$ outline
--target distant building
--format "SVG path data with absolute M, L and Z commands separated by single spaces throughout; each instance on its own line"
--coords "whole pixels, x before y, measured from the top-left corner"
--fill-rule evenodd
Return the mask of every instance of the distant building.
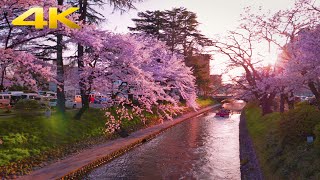
M 212 90 L 211 91 L 211 87 L 210 68 L 210 60 L 212 59 L 211 55 L 207 54 L 198 54 L 191 57 L 187 57 L 185 60 L 185 62 L 188 67 L 192 67 L 193 71 L 193 75 L 196 77 L 197 93 L 197 94 L 201 96 L 205 96 L 209 95 Z
M 210 75 L 210 78 L 213 84 L 216 85 L 221 85 L 222 83 L 222 75 Z
M 223 87 L 224 87 L 222 81 L 222 75 L 210 75 L 212 90 L 211 95 L 219 94 L 223 94 L 225 90 Z

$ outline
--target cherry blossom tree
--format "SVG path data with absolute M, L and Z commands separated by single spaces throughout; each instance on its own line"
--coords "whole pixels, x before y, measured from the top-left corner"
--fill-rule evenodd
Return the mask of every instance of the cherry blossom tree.
M 1 26 L 0 30 L 1 44 L 5 50 L 11 49 L 16 52 L 16 56 L 19 51 L 29 55 L 22 55 L 30 58 L 25 62 L 29 62 L 30 68 L 21 68 L 30 71 L 33 77 L 41 77 L 49 75 L 48 73 L 43 73 L 37 69 L 40 65 L 47 68 L 51 67 L 50 77 L 42 78 L 42 82 L 45 79 L 56 82 L 59 88 L 57 89 L 58 93 L 58 109 L 62 112 L 64 112 L 64 74 L 64 51 L 67 50 L 63 39 L 63 35 L 68 33 L 68 29 L 65 27 L 60 25 L 57 29 L 49 29 L 46 27 L 43 29 L 36 29 L 31 26 L 14 26 L 11 24 L 12 20 L 19 16 L 24 12 L 32 7 L 39 6 L 44 8 L 44 20 L 48 20 L 48 7 L 58 7 L 62 10 L 68 8 L 69 6 L 63 6 L 63 1 L 49 0 L 32 0 L 28 1 L 22 0 L 15 0 L 11 1 L 3 1 L 1 5 L 0 12 L 3 17 L 0 22 Z M 20 68 L 15 68 L 21 61 L 17 56 L 3 61 L 1 69 L 2 79 L 2 87 L 4 87 L 3 82 L 4 84 L 7 75 L 14 73 L 14 71 Z M 30 79 L 31 76 L 24 76 L 21 74 L 21 77 L 25 77 Z M 72 16 L 68 19 L 76 19 L 76 16 Z M 32 64 L 37 68 L 33 68 Z M 56 73 L 52 73 L 55 69 Z M 18 73 L 22 73 L 20 70 Z
M 234 77 L 233 80 L 236 85 L 242 92 L 242 97 L 246 97 L 251 96 L 255 97 L 260 103 L 262 107 L 263 114 L 267 114 L 272 112 L 273 101 L 276 96 L 277 92 L 277 88 L 273 86 L 273 81 L 275 77 L 274 69 L 269 66 L 266 66 L 261 63 L 262 59 L 255 50 L 258 43 L 255 32 L 248 28 L 244 27 L 240 28 L 236 31 L 230 31 L 228 35 L 223 39 L 216 40 L 214 47 L 215 47 L 215 52 L 221 54 L 225 55 L 229 60 L 229 65 L 228 65 L 230 69 L 237 68 L 241 68 L 244 72 L 243 76 L 238 77 Z
M 59 86 L 63 88 L 66 78 L 73 84 L 83 83 L 85 94 L 89 94 L 93 91 L 97 91 L 103 94 L 113 93 L 111 104 L 116 108 L 116 115 L 110 112 L 105 114 L 110 118 L 107 125 L 109 131 L 113 131 L 121 126 L 121 120 L 125 118 L 131 119 L 135 116 L 139 116 L 143 122 L 145 112 L 154 113 L 158 114 L 162 119 L 171 119 L 172 115 L 184 109 L 180 105 L 180 101 L 183 99 L 188 107 L 197 108 L 196 100 L 195 79 L 192 74 L 191 68 L 187 67 L 184 62 L 182 57 L 171 52 L 166 45 L 153 38 L 143 35 L 121 35 L 99 30 L 94 24 L 88 24 L 83 21 L 77 23 L 83 28 L 79 29 L 69 29 L 62 26 L 54 30 L 49 29 L 37 30 L 32 27 L 13 27 L 9 22 L 26 9 L 42 2 L 43 6 L 47 7 L 56 5 L 57 1 L 27 1 L 17 0 L 18 5 L 5 3 L 8 7 L 7 10 L 0 8 L 6 18 L 1 21 L 4 25 L 0 34 L 2 38 L 0 43 L 4 46 L 0 50 L 1 60 L 2 84 L 7 87 L 13 82 L 36 89 L 38 85 L 37 81 L 48 81 L 55 78 Z M 71 71 L 64 75 L 63 59 L 65 59 L 64 53 L 68 46 L 77 44 L 85 48 L 81 59 L 83 66 L 80 71 Z M 60 64 L 49 63 L 45 60 L 53 60 L 59 59 Z M 46 45 L 40 41 L 51 39 L 52 44 Z M 17 8 L 13 11 L 9 6 L 17 5 Z M 68 6 L 63 6 L 59 0 L 61 9 Z M 69 18 L 73 19 L 77 19 L 77 15 Z M 58 70 L 57 74 L 53 73 L 53 70 Z M 74 56 L 75 61 L 79 58 Z M 115 82 L 121 82 L 117 85 Z
M 197 108 L 196 100 L 195 79 L 192 75 L 191 69 L 184 64 L 183 57 L 173 54 L 164 43 L 150 37 L 142 35 L 121 35 L 95 30 L 93 26 L 86 26 L 87 30 L 77 31 L 71 32 L 70 36 L 75 37 L 69 40 L 79 42 L 84 46 L 89 47 L 89 49 L 84 55 L 84 67 L 82 73 L 70 78 L 76 81 L 80 79 L 85 79 L 87 90 L 88 93 L 94 90 L 106 94 L 113 94 L 112 104 L 118 107 L 116 112 L 118 113 L 116 117 L 110 112 L 106 114 L 110 119 L 108 122 L 108 130 L 113 131 L 120 127 L 121 121 L 124 118 L 132 119 L 133 115 L 138 116 L 145 121 L 144 112 L 156 113 L 164 119 L 170 119 L 174 113 L 183 110 L 179 105 L 180 99 L 184 99 L 189 107 Z M 121 82 L 117 86 L 115 82 Z M 132 114 L 128 113 L 129 109 Z M 155 106 L 157 110 L 154 111 Z
M 0 4 L 0 24 L 0 55 L 1 59 L 0 66 L 0 73 L 1 77 L 0 86 L 2 91 L 13 85 L 20 85 L 28 87 L 31 89 L 36 90 L 41 82 L 52 80 L 53 76 L 50 70 L 52 65 L 45 63 L 32 54 L 33 50 L 30 45 L 32 41 L 42 38 L 51 33 L 48 29 L 42 30 L 35 30 L 34 28 L 26 27 L 14 27 L 11 23 L 12 20 L 32 6 L 39 5 L 44 7 L 48 7 L 52 5 L 52 1 L 48 1 L 32 0 L 28 1 L 24 0 L 15 0 L 11 1 L 1 1 Z
M 320 25 L 316 26 L 318 27 L 312 28 L 307 28 L 301 31 L 295 39 L 295 40 L 288 44 L 288 51 L 291 57 L 290 59 L 290 63 L 286 64 L 286 71 L 290 76 L 294 76 L 296 80 L 300 82 L 301 85 L 307 85 L 311 91 L 315 95 L 319 108 L 320 106 L 320 48 Z
M 297 81 L 292 81 L 292 74 L 290 75 L 284 71 L 282 66 L 290 62 L 290 57 L 287 52 L 287 44 L 295 40 L 300 31 L 306 28 L 314 27 L 318 24 L 319 20 L 319 3 L 313 0 L 296 0 L 292 8 L 289 8 L 284 10 L 280 10 L 274 13 L 268 12 L 263 12 L 263 9 L 260 8 L 258 12 L 253 12 L 253 8 L 246 8 L 245 12 L 242 16 L 243 23 L 240 26 L 250 29 L 255 32 L 256 37 L 267 41 L 269 45 L 269 50 L 274 46 L 279 49 L 283 51 L 283 54 L 288 54 L 285 56 L 280 56 L 279 60 L 277 64 L 277 72 L 278 80 L 282 82 L 278 86 L 283 85 L 280 89 L 280 111 L 283 112 L 284 110 L 284 104 L 286 99 L 290 109 L 294 107 L 294 93 L 297 88 Z M 294 84 L 287 84 L 292 83 Z
M 19 51 L 15 51 L 11 49 L 0 49 L 1 63 L 0 62 L 1 80 L 1 85 L 2 91 L 13 85 L 17 85 L 25 87 L 29 87 L 29 89 L 36 90 L 41 82 L 49 82 L 53 76 L 51 71 L 51 67 L 45 64 L 37 59 L 31 54 L 25 52 Z
M 276 96 L 280 94 L 280 111 L 284 112 L 284 102 L 287 101 L 290 109 L 294 107 L 294 92 L 305 84 L 305 79 L 299 78 L 302 72 L 295 68 L 302 68 L 302 66 L 297 66 L 295 53 L 303 45 L 296 43 L 301 41 L 296 39 L 300 36 L 299 34 L 307 28 L 312 28 L 316 27 L 319 21 L 319 12 L 316 4 L 310 0 L 297 0 L 293 7 L 285 10 L 281 10 L 275 13 L 262 13 L 261 9 L 257 12 L 253 12 L 251 8 L 246 8 L 245 12 L 242 16 L 242 22 L 237 30 L 229 33 L 225 40 L 217 40 L 215 46 L 218 52 L 227 56 L 230 61 L 230 68 L 241 67 L 244 71 L 244 75 L 239 77 L 235 77 L 234 81 L 237 85 L 237 87 L 242 89 L 243 95 L 252 96 L 259 100 L 264 114 L 272 112 L 271 106 Z M 274 67 L 261 63 L 262 58 L 258 56 L 259 43 L 269 45 L 269 51 L 274 47 L 281 50 L 282 54 L 279 56 L 279 60 Z M 293 49 L 293 44 L 297 45 Z
M 99 8 L 103 8 L 103 6 L 107 3 L 114 8 L 115 11 L 125 12 L 126 10 L 134 8 L 134 3 L 142 1 L 143 0 L 68 0 L 68 4 L 79 7 L 79 11 L 78 12 L 79 16 L 78 20 L 84 25 L 89 24 L 98 24 L 99 22 L 103 22 L 105 17 L 100 13 L 96 10 Z M 80 79 L 79 82 L 80 92 L 82 101 L 82 108 L 78 112 L 75 117 L 76 119 L 80 119 L 82 115 L 89 107 L 89 95 L 86 90 L 85 84 L 85 79 Z M 78 44 L 77 51 L 77 62 L 79 74 L 83 71 L 84 65 L 83 59 L 84 53 L 86 47 L 85 47 L 80 44 Z

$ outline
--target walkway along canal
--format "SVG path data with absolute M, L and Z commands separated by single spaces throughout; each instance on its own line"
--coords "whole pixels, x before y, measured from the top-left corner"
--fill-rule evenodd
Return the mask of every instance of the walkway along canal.
M 105 165 L 89 173 L 84 179 L 241 179 L 240 171 L 239 148 L 239 114 L 235 114 L 228 118 L 215 117 L 215 112 L 211 112 L 185 121 L 168 130 L 154 139 L 134 149 Z

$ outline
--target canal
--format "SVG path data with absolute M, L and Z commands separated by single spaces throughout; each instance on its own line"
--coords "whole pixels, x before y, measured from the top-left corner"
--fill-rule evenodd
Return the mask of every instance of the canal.
M 156 138 L 139 146 L 118 158 L 103 166 L 96 169 L 87 175 L 84 179 L 154 179 L 152 180 L 161 179 L 240 179 L 239 140 L 239 124 L 240 114 L 234 114 L 228 118 L 215 117 L 215 113 L 211 112 L 206 114 L 187 120 L 163 133 Z

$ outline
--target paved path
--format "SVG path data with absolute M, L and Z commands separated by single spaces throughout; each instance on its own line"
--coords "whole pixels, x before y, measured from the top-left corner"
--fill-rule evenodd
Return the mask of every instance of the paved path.
M 63 177 L 71 173 L 72 178 L 72 173 L 76 173 L 80 171 L 84 172 L 89 168 L 93 168 L 96 166 L 96 162 L 100 160 L 102 164 L 105 163 L 101 161 L 107 161 L 114 157 L 124 153 L 125 151 L 134 147 L 145 141 L 154 137 L 158 134 L 171 127 L 185 120 L 196 116 L 203 113 L 211 110 L 219 105 L 211 106 L 200 110 L 196 112 L 191 112 L 183 115 L 177 118 L 172 121 L 168 121 L 164 123 L 132 133 L 129 137 L 116 139 L 104 144 L 98 145 L 91 149 L 85 150 L 75 155 L 57 162 L 49 165 L 41 169 L 35 171 L 28 175 L 20 177 L 19 179 L 34 180 L 39 180 L 58 179 Z

